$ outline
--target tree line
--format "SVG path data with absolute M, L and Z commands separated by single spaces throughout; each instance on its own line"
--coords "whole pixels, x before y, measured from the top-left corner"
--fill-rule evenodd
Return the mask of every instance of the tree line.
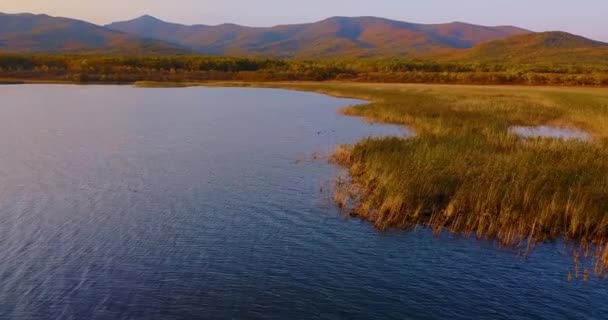
M 486 84 L 570 85 L 591 86 L 608 86 L 608 64 L 587 65 L 574 63 L 570 64 L 527 64 L 456 62 L 447 62 L 401 58 L 367 59 L 338 59 L 314 60 L 243 58 L 196 56 L 121 56 L 75 55 L 11 54 L 0 54 L 0 78 L 9 79 L 109 83 L 128 83 L 138 81 L 324 81 L 332 80 L 376 82 Z

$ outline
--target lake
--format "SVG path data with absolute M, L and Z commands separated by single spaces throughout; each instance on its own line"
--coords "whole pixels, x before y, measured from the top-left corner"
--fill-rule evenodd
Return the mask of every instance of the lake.
M 361 101 L 333 98 L 317 94 L 268 89 L 210 88 L 144 89 L 122 86 L 0 85 L 0 319 L 168 319 L 216 318 L 312 319 L 604 319 L 608 317 L 608 281 L 595 279 L 567 281 L 568 268 L 573 266 L 568 245 L 558 241 L 540 246 L 526 259 L 513 250 L 501 249 L 490 242 L 451 236 L 433 237 L 429 230 L 380 232 L 358 219 L 344 217 L 329 201 L 325 186 L 340 171 L 323 159 L 314 160 L 313 154 L 328 154 L 337 144 L 351 143 L 370 135 L 406 135 L 409 131 L 398 127 L 367 124 L 360 119 L 338 115 L 338 109 Z

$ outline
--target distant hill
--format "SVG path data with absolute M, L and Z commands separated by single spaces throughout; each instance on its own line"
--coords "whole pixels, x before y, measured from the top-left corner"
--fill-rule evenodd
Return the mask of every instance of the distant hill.
M 166 22 L 148 15 L 132 20 L 101 26 L 78 20 L 45 15 L 0 13 L 0 52 L 50 52 L 77 53 L 81 52 L 131 54 L 168 54 L 195 53 L 219 55 L 290 58 L 361 57 L 386 57 L 405 56 L 446 61 L 459 61 L 479 63 L 558 64 L 599 64 L 608 65 L 608 44 L 560 31 L 536 33 L 512 26 L 487 27 L 460 22 L 441 24 L 418 24 L 373 17 L 333 17 L 315 23 L 284 25 L 263 28 L 224 24 L 215 26 L 203 25 L 185 25 Z
M 144 39 L 140 37 L 109 29 L 82 21 L 72 19 L 53 17 L 46 15 L 22 14 L 6 14 L 0 13 L 0 51 L 23 52 L 79 52 L 128 53 L 134 54 L 141 53 L 148 53 L 157 54 L 190 52 L 182 46 L 170 44 L 156 39 Z
M 518 35 L 504 39 L 483 43 L 471 49 L 451 55 L 449 59 L 461 61 L 471 61 L 491 63 L 505 62 L 530 64 L 571 63 L 581 64 L 586 63 L 594 63 L 608 64 L 608 44 L 564 32 L 556 31 Z
M 151 38 L 176 43 L 202 53 L 216 54 L 284 57 L 308 57 L 351 56 L 363 57 L 370 56 L 391 56 L 413 54 L 422 54 L 437 50 L 469 48 L 479 43 L 508 37 L 513 35 L 530 33 L 530 31 L 510 26 L 496 27 L 481 26 L 458 22 L 443 24 L 417 24 L 372 17 L 335 17 L 314 23 L 286 25 L 264 28 L 247 27 L 231 24 L 224 24 L 216 26 L 200 25 L 190 26 L 165 22 L 150 16 L 143 16 L 133 20 L 108 24 L 107 28 L 142 37 Z

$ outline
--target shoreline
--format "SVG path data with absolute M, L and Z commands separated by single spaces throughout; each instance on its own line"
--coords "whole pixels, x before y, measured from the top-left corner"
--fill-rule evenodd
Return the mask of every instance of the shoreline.
M 473 83 L 469 84 L 459 83 L 430 83 L 388 82 L 341 81 L 337 80 L 312 81 L 308 80 L 280 81 L 247 81 L 237 80 L 181 81 L 150 81 L 146 80 L 130 81 L 120 81 L 116 82 L 108 81 L 87 81 L 83 82 L 79 81 L 63 80 L 38 80 L 26 78 L 4 78 L 0 77 L 0 85 L 48 84 L 69 85 L 116 85 L 135 86 L 139 83 L 143 83 L 143 87 L 149 85 L 154 88 L 193 87 L 201 86 L 218 87 L 227 87 L 282 88 L 289 85 L 301 86 L 302 85 L 312 85 L 335 84 L 359 86 L 397 86 L 420 87 L 447 87 L 470 88 L 483 88 L 528 89 L 569 90 L 594 91 L 600 89 L 607 89 L 608 86 L 560 85 L 532 84 L 481 84 Z
M 437 234 L 447 231 L 457 234 L 496 241 L 502 245 L 515 248 L 528 254 L 536 244 L 561 238 L 580 246 L 580 251 L 572 253 L 577 266 L 582 256 L 595 258 L 594 274 L 604 276 L 608 267 L 608 239 L 606 232 L 608 213 L 601 214 L 590 216 L 584 211 L 597 204 L 600 208 L 602 199 L 608 195 L 606 186 L 602 181 L 589 179 L 589 187 L 598 182 L 596 191 L 587 190 L 571 191 L 570 200 L 564 193 L 562 204 L 556 204 L 552 198 L 559 197 L 566 184 L 553 184 L 554 190 L 552 194 L 540 194 L 526 205 L 527 191 L 518 195 L 515 190 L 515 198 L 507 201 L 500 200 L 500 194 L 489 195 L 496 198 L 498 207 L 530 206 L 521 213 L 530 217 L 528 222 L 516 217 L 505 219 L 503 209 L 499 209 L 486 218 L 472 206 L 457 203 L 459 197 L 471 197 L 480 201 L 486 200 L 467 190 L 464 195 L 439 193 L 439 198 L 425 204 L 413 199 L 414 206 L 408 205 L 407 196 L 387 195 L 401 182 L 391 182 L 390 172 L 378 165 L 380 158 L 369 155 L 378 144 L 381 150 L 390 149 L 392 144 L 425 144 L 430 137 L 415 119 L 399 119 L 390 116 L 382 118 L 375 108 L 388 102 L 362 93 L 335 91 L 328 88 L 294 84 L 272 86 L 286 89 L 311 91 L 333 96 L 368 100 L 368 104 L 348 107 L 342 110 L 344 115 L 357 116 L 373 122 L 405 125 L 422 134 L 412 139 L 394 138 L 371 139 L 338 149 L 332 159 L 349 172 L 351 182 L 338 181 L 334 196 L 338 206 L 374 225 L 379 229 L 412 229 L 418 226 L 430 228 Z M 580 127 L 594 135 L 594 142 L 566 141 L 542 138 L 528 139 L 509 137 L 512 148 L 522 148 L 521 144 L 532 146 L 528 153 L 542 152 L 533 149 L 548 147 L 549 155 L 574 146 L 584 152 L 592 150 L 606 152 L 606 134 L 571 119 L 553 119 L 549 115 L 547 123 L 568 127 Z M 569 89 L 550 87 L 537 88 L 504 86 L 497 89 L 510 93 L 523 91 L 580 95 L 592 95 L 602 93 L 592 89 Z M 386 85 L 400 90 L 404 88 L 423 91 L 429 88 L 456 89 L 467 90 L 471 89 L 484 90 L 486 86 Z M 597 193 L 597 200 L 581 199 L 575 204 L 571 197 L 583 196 L 587 192 Z M 576 162 L 566 164 L 572 169 L 587 171 Z M 559 213 L 571 216 L 556 223 L 552 221 Z M 510 189 L 510 180 L 497 183 L 504 189 Z M 388 168 L 398 168 L 401 163 L 393 161 L 386 164 Z M 475 178 L 470 182 L 474 185 L 484 185 L 484 180 Z M 430 188 L 428 182 L 418 182 L 420 189 Z M 582 227 L 577 220 L 586 216 L 589 220 Z M 363 86 L 357 84 L 342 84 L 351 87 L 351 91 Z M 599 165 L 604 173 L 608 172 L 608 167 L 600 161 Z M 538 167 L 538 172 L 550 172 L 554 169 Z M 446 177 L 439 175 L 437 184 L 441 185 Z M 528 165 L 527 160 L 514 169 Z M 566 172 L 558 173 L 558 177 L 566 176 Z M 527 177 L 521 176 L 525 186 Z M 461 174 L 457 173 L 453 177 L 462 178 Z M 416 192 L 415 187 L 405 192 Z M 406 170 L 403 177 L 412 172 Z M 543 186 L 539 183 L 538 189 L 542 190 Z M 379 183 L 383 178 L 388 181 Z M 500 188 L 495 185 L 489 188 Z M 464 154 L 456 153 L 456 157 Z

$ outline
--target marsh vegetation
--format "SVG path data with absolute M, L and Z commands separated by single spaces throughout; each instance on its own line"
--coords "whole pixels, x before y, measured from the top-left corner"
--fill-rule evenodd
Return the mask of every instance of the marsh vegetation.
M 341 146 L 335 154 L 334 160 L 348 168 L 351 178 L 338 180 L 335 196 L 336 201 L 351 212 L 371 222 L 380 229 L 397 228 L 413 228 L 420 225 L 432 228 L 438 233 L 447 230 L 455 233 L 496 240 L 502 244 L 519 247 L 527 252 L 537 243 L 562 237 L 580 243 L 582 252 L 576 256 L 595 257 L 595 273 L 603 275 L 608 265 L 608 142 L 608 92 L 592 89 L 442 86 L 418 85 L 301 84 L 288 86 L 295 89 L 319 91 L 340 96 L 348 96 L 370 100 L 369 104 L 343 109 L 344 114 L 364 117 L 373 121 L 407 125 L 417 132 L 414 137 L 369 138 L 351 146 Z M 593 137 L 591 141 L 544 138 L 523 138 L 509 130 L 512 126 L 551 126 L 587 130 Z

